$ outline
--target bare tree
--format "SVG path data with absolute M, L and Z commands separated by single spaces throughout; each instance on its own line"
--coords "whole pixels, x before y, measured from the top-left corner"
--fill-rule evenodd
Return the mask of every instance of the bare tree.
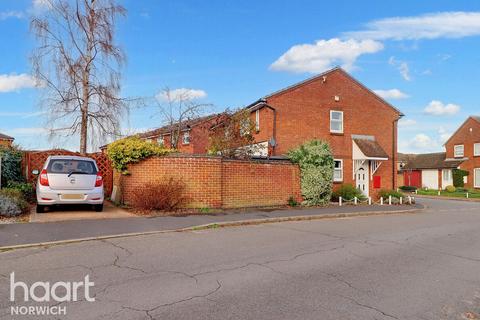
M 160 93 L 156 95 L 155 100 L 158 106 L 160 114 L 170 136 L 172 148 L 177 148 L 180 135 L 189 123 L 202 117 L 208 109 L 212 105 L 208 103 L 198 103 L 193 90 L 185 89 L 179 89 L 171 90 L 167 87 L 160 91 Z
M 126 10 L 114 0 L 44 0 L 46 10 L 31 19 L 31 28 L 38 42 L 38 46 L 33 50 L 32 61 L 35 76 L 46 89 L 41 106 L 46 109 L 48 116 L 48 125 L 53 135 L 62 134 L 68 136 L 80 134 L 80 153 L 87 153 L 87 140 L 104 139 L 108 136 L 119 134 L 119 125 L 122 115 L 128 110 L 124 99 L 119 98 L 120 90 L 120 69 L 126 57 L 114 41 L 116 18 L 126 14 Z

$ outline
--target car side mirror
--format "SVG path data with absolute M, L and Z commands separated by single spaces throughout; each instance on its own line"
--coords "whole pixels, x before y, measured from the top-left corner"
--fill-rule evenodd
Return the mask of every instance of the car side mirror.
M 33 171 L 32 169 L 32 174 L 35 175 L 39 175 L 39 170 L 38 169 L 34 169 Z

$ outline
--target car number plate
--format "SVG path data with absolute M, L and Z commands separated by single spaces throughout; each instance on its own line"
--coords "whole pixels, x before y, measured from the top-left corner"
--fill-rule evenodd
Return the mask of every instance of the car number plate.
M 64 199 L 83 199 L 84 197 L 84 195 L 82 194 L 63 194 L 62 197 Z

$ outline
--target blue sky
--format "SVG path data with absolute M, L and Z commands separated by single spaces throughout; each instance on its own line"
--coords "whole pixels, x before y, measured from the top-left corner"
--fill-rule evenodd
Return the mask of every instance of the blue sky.
M 249 1 L 123 0 L 129 14 L 118 25 L 117 41 L 127 54 L 128 60 L 123 72 L 123 96 L 153 97 L 166 86 L 172 89 L 195 89 L 200 101 L 214 104 L 212 112 L 245 105 L 269 93 L 340 64 L 372 90 L 376 90 L 407 115 L 400 124 L 399 151 L 408 152 L 442 151 L 442 142 L 471 114 L 480 114 L 480 100 L 478 96 L 480 83 L 480 1 L 333 1 Z M 39 111 L 38 105 L 41 89 L 35 88 L 28 57 L 35 42 L 29 31 L 28 16 L 42 5 L 42 0 L 0 0 L 0 131 L 14 136 L 18 144 L 27 149 L 37 149 L 59 146 L 77 149 L 77 139 L 49 139 L 44 128 L 46 118 Z M 147 129 L 162 125 L 155 105 L 133 111 L 123 124 L 125 132 Z

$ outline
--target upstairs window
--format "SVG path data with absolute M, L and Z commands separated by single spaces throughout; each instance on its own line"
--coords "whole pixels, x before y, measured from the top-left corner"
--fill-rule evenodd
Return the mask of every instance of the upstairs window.
M 260 130 L 260 110 L 256 110 L 255 117 L 255 129 L 258 133 Z
M 343 160 L 334 160 L 334 172 L 333 179 L 335 182 L 339 182 L 343 181 Z
M 157 143 L 160 145 L 164 145 L 164 138 L 163 136 L 159 136 L 157 139 Z
M 464 157 L 464 145 L 455 145 L 454 148 L 454 157 Z
M 480 143 L 475 143 L 474 146 L 474 156 L 480 156 Z
M 330 113 L 330 132 L 333 133 L 342 133 L 344 132 L 343 115 L 343 111 L 337 111 L 331 110 Z
M 185 145 L 190 143 L 190 133 L 191 132 L 187 131 L 183 133 L 183 139 L 182 141 L 184 145 L 185 143 Z

